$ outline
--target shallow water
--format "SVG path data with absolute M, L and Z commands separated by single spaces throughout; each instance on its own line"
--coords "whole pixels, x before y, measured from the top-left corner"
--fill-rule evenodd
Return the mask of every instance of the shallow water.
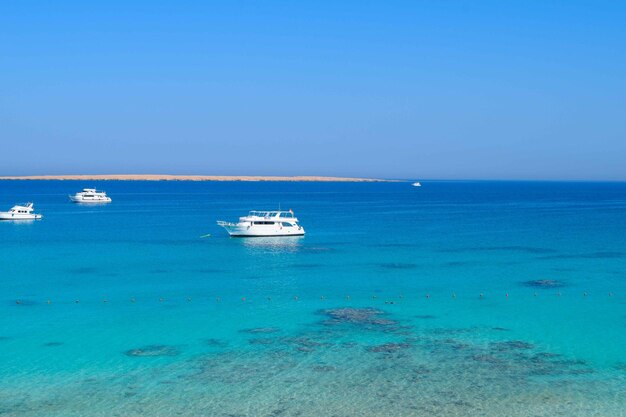
M 17 201 L 32 200 L 45 219 L 30 223 L 0 223 L 0 294 L 0 415 L 15 416 L 199 416 L 404 416 L 427 415 L 468 416 L 625 416 L 626 368 L 626 183 L 425 182 L 419 190 L 404 183 L 377 184 L 108 182 L 92 184 L 105 189 L 115 201 L 109 206 L 84 207 L 68 203 L 66 195 L 90 184 L 71 182 L 0 182 L 0 205 L 7 208 Z M 215 219 L 233 220 L 250 209 L 271 209 L 280 205 L 293 208 L 308 232 L 304 238 L 230 239 L 215 224 Z

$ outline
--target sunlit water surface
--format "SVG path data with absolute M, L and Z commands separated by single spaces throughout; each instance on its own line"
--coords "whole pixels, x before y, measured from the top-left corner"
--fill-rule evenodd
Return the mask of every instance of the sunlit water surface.
M 626 406 L 626 183 L 424 182 L 420 189 L 401 182 L 380 184 L 123 182 L 83 183 L 68 181 L 0 182 L 0 205 L 4 210 L 21 201 L 32 200 L 45 219 L 36 222 L 0 224 L 0 416 L 20 416 L 625 416 Z M 231 239 L 214 222 L 219 219 L 232 220 L 252 209 L 275 209 L 293 208 L 308 232 L 304 238 Z M 103 187 L 114 200 L 109 206 L 82 206 L 69 203 L 66 196 L 86 186 Z

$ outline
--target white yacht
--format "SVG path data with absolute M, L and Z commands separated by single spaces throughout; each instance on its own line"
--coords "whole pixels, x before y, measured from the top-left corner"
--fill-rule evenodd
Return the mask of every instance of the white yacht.
M 6 212 L 0 212 L 0 220 L 30 220 L 41 219 L 43 215 L 33 213 L 34 209 L 33 207 L 33 203 L 26 203 L 22 205 L 16 205 Z
M 230 236 L 237 237 L 281 236 L 300 236 L 305 234 L 304 228 L 299 223 L 292 210 L 287 211 L 250 211 L 248 215 L 240 218 L 238 223 L 232 223 L 218 220 L 217 224 L 225 228 Z
M 419 182 L 415 182 L 411 184 L 413 185 L 411 186 L 417 187 L 421 187 L 421 183 Z
M 90 188 L 86 188 L 81 192 L 79 192 L 74 195 L 69 197 L 72 202 L 79 203 L 109 203 L 112 201 L 110 197 L 108 197 L 104 191 L 98 191 L 95 189 Z

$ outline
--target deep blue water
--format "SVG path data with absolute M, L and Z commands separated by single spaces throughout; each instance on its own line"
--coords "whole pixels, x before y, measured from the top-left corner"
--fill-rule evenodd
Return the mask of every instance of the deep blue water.
M 417 415 L 476 416 L 624 416 L 626 408 L 626 183 L 496 182 L 424 182 L 420 189 L 405 183 L 316 183 L 0 181 L 0 210 L 8 209 L 16 202 L 33 201 L 44 220 L 26 223 L 0 222 L 0 416 L 199 416 L 413 416 Z M 235 219 L 252 209 L 276 209 L 293 209 L 308 233 L 304 238 L 232 239 L 214 221 Z M 90 207 L 71 204 L 66 197 L 86 186 L 102 188 L 114 199 L 111 205 Z

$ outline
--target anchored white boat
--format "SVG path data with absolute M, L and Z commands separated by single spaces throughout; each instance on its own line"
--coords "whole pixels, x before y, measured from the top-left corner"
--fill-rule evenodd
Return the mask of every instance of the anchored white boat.
M 217 224 L 225 228 L 230 236 L 237 237 L 281 236 L 300 236 L 305 234 L 304 228 L 298 223 L 298 219 L 294 215 L 293 211 L 250 211 L 248 215 L 240 218 L 238 223 L 232 223 L 218 220 Z
M 6 212 L 0 212 L 0 220 L 30 220 L 41 219 L 43 215 L 33 213 L 34 209 L 33 207 L 33 203 L 26 203 L 22 205 L 16 205 Z
M 419 182 L 415 182 L 411 184 L 413 185 L 411 186 L 417 187 L 421 187 L 421 183 Z
M 69 197 L 72 202 L 79 203 L 109 203 L 112 201 L 110 197 L 108 197 L 104 191 L 98 191 L 92 188 L 86 188 L 81 192 L 79 192 L 74 195 Z

